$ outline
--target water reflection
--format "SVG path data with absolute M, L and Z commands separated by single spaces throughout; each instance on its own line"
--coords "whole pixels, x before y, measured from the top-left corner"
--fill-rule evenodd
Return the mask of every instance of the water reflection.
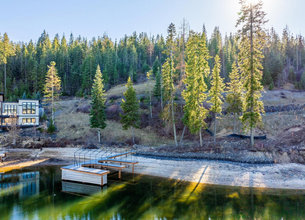
M 2 195 L 12 193 L 18 193 L 20 199 L 24 197 L 32 196 L 38 194 L 39 194 L 39 182 L 40 176 L 38 171 L 34 172 L 26 172 L 14 174 L 0 174 L 0 191 Z
M 305 219 L 305 192 L 297 190 L 261 190 L 248 188 L 215 186 L 177 181 L 160 178 L 143 176 L 132 177 L 124 173 L 122 181 L 117 181 L 116 177 L 110 178 L 108 187 L 101 188 L 97 186 L 61 181 L 59 167 L 43 167 L 36 171 L 39 180 L 37 185 L 37 178 L 27 178 L 32 185 L 27 189 L 26 193 L 22 191 L 25 186 L 20 187 L 23 182 L 22 175 L 20 180 L 20 173 L 11 173 L 12 175 L 1 179 L 0 184 L 11 184 L 10 189 L 17 188 L 10 193 L 0 194 L 0 219 L 98 219 L 223 219 Z M 30 170 L 22 170 L 23 173 L 34 172 Z M 0 191 L 4 192 L 7 188 L 1 187 Z
M 107 185 L 102 187 L 101 186 L 85 184 L 73 182 L 66 181 L 62 181 L 62 191 L 66 193 L 69 193 L 77 195 L 89 195 L 97 193 L 104 189 L 107 189 Z

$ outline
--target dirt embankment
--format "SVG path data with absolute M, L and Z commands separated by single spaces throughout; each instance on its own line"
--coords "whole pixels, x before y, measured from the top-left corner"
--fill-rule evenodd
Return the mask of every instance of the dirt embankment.
M 198 144 L 190 143 L 186 143 L 182 146 L 177 147 L 168 144 L 159 146 L 136 145 L 132 147 L 132 146 L 124 143 L 116 142 L 103 142 L 103 144 L 82 141 L 80 140 L 59 139 L 48 137 L 22 137 L 18 139 L 15 146 L 9 145 L 5 145 L 8 149 L 41 150 L 48 148 L 61 148 L 66 149 L 71 148 L 75 149 L 79 148 L 96 149 L 103 147 L 110 149 L 121 149 L 125 147 L 129 147 L 136 151 L 138 155 L 143 155 L 153 157 L 184 159 L 204 159 L 230 161 L 255 164 L 290 163 L 296 163 L 305 164 L 305 126 L 297 126 L 284 131 L 277 139 L 269 140 L 256 140 L 254 147 L 249 147 L 249 139 L 241 139 L 229 137 L 224 137 L 218 138 L 215 144 L 212 138 L 206 138 L 202 147 Z

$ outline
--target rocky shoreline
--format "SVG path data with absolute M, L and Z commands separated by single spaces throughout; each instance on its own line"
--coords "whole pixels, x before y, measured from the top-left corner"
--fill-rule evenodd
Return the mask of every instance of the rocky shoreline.
M 181 153 L 183 154 L 177 153 L 169 153 L 147 152 L 142 152 L 140 151 L 136 153 L 136 156 L 142 156 L 159 159 L 176 160 L 201 160 L 222 161 L 234 162 L 250 164 L 274 164 L 274 160 L 271 158 L 266 156 L 265 154 L 261 153 L 260 154 L 254 153 L 250 156 L 249 153 L 240 153 L 236 154 L 228 153 L 230 154 L 204 153 Z
M 305 190 L 305 165 L 292 163 L 280 164 L 254 164 L 214 160 L 167 157 L 154 157 L 146 155 L 142 155 L 138 154 L 126 159 L 140 162 L 135 169 L 136 173 L 142 175 L 148 175 L 174 179 L 196 183 L 235 186 L 261 188 L 294 189 Z M 11 149 L 9 153 L 9 160 L 0 165 L 0 172 L 4 172 L 29 166 L 62 165 L 73 163 L 73 156 L 76 148 L 43 148 L 42 150 L 38 149 Z M 126 172 L 131 172 L 131 168 L 127 168 Z M 25 158 L 29 158 L 27 161 Z

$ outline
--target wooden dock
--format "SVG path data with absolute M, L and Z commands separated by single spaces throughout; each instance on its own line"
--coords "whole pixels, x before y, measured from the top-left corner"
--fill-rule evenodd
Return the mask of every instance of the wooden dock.
M 133 154 L 136 152 L 132 151 L 129 151 L 108 156 L 108 157 L 95 160 L 91 160 L 73 165 L 66 166 L 61 168 L 62 172 L 62 180 L 84 183 L 93 184 L 102 186 L 107 184 L 107 175 L 112 170 L 118 171 L 118 176 L 120 180 L 122 175 L 122 170 L 126 168 L 126 166 L 132 166 L 132 171 L 134 174 L 134 166 L 139 162 L 123 160 L 115 159 L 116 158 Z
M 104 162 L 108 163 L 106 162 L 113 163 L 119 163 L 121 165 L 123 164 L 132 165 L 132 173 L 134 173 L 134 167 L 137 163 L 138 165 L 138 162 L 132 161 L 119 160 L 115 159 L 101 159 L 103 160 L 98 160 L 99 163 L 106 163 Z
M 127 156 L 128 155 L 135 154 L 135 151 L 128 151 L 130 152 L 126 152 L 113 155 L 107 157 L 107 158 L 112 159 L 113 159 L 117 157 Z
M 107 174 L 111 172 L 110 171 L 98 169 L 90 168 L 79 166 L 70 165 L 61 168 L 62 172 L 62 180 L 74 181 L 77 182 L 88 183 L 98 185 L 102 185 L 100 186 L 107 184 Z
M 118 171 L 119 175 L 118 176 L 120 180 L 121 178 L 121 173 L 124 168 L 126 168 L 127 167 L 123 165 L 111 164 L 98 162 L 98 160 L 93 160 L 95 161 L 90 161 L 83 163 L 82 164 L 83 167 L 87 167 L 92 168 L 90 167 L 101 169 L 109 169 Z

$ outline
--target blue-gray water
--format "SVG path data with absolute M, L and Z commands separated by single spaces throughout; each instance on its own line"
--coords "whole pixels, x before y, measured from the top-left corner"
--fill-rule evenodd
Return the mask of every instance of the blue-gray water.
M 117 175 L 110 176 L 108 186 L 101 188 L 101 187 L 61 181 L 60 170 L 58 166 L 25 169 L 3 174 L 0 174 L 0 219 L 127 219 L 252 219 L 305 219 L 305 192 L 294 190 L 261 190 L 248 188 L 215 186 L 183 182 L 161 178 L 145 176 L 134 176 L 123 173 L 123 181 L 117 181 Z

